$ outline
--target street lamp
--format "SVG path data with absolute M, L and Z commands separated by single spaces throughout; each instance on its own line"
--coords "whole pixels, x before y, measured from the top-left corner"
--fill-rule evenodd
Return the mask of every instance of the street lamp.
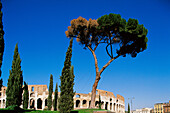
M 133 98 L 128 98 L 128 101 L 130 99 L 131 101 L 131 111 L 130 109 L 131 113 L 132 113 L 132 100 L 136 98 L 133 97 L 131 97 Z

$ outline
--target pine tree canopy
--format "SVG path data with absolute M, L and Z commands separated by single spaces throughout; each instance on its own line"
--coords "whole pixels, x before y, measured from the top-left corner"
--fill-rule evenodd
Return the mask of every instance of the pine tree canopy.
M 67 31 L 65 32 L 67 37 L 76 37 L 78 42 L 86 46 L 84 47 L 91 47 L 94 51 L 97 44 L 104 43 L 106 44 L 106 51 L 108 55 L 112 58 L 114 57 L 113 54 L 113 48 L 119 56 L 126 56 L 126 54 L 131 54 L 132 57 L 136 57 L 137 53 L 141 52 L 147 48 L 147 44 L 146 44 L 148 40 L 146 36 L 148 31 L 143 25 L 140 25 L 137 19 L 131 19 L 131 18 L 127 21 L 120 16 L 119 14 L 115 14 L 111 13 L 112 14 L 102 16 L 96 20 L 89 19 L 89 21 L 88 21 L 84 18 L 80 17 L 71 21 L 71 26 L 69 26 Z M 112 46 L 113 44 L 118 45 L 119 45 L 119 48 L 114 49 Z

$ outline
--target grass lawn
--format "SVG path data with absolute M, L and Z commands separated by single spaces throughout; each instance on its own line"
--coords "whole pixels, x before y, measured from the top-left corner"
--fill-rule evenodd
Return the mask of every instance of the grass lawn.
M 0 113 L 61 113 L 58 111 L 49 111 L 35 110 L 36 111 L 32 110 L 28 110 L 30 109 L 26 110 L 23 110 L 19 112 L 13 110 L 1 109 L 0 108 Z M 77 110 L 74 110 L 70 113 L 93 113 L 93 111 L 108 111 L 103 109 L 98 110 L 100 109 L 81 109 Z
M 49 111 L 35 110 L 36 111 L 32 110 L 26 110 L 18 111 L 5 109 L 0 109 L 0 113 L 59 113 L 59 111 Z
M 93 111 L 106 111 L 108 110 L 100 109 L 81 109 L 77 110 L 72 110 L 74 111 L 78 111 L 78 113 L 93 113 Z
M 59 111 L 47 111 L 37 110 L 35 111 L 27 111 L 22 113 L 59 113 Z

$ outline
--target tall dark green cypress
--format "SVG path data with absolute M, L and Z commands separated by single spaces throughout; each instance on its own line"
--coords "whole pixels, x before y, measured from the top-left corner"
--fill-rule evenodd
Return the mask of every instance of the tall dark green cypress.
M 22 88 L 23 82 L 23 78 L 21 68 L 21 61 L 20 56 L 18 50 L 18 45 L 17 43 L 15 47 L 14 54 L 12 64 L 12 70 L 10 70 L 10 75 L 8 81 L 6 93 L 6 107 L 13 105 L 17 105 L 19 107 L 21 105 L 22 99 L 22 94 L 23 90 Z
M 60 77 L 61 82 L 60 89 L 61 93 L 60 94 L 59 103 L 59 107 L 60 113 L 70 113 L 70 112 L 73 108 L 74 107 L 73 98 L 74 95 L 73 88 L 74 83 L 72 82 L 74 81 L 73 66 L 71 70 L 71 61 L 72 53 L 72 49 L 73 37 L 70 41 L 70 44 L 66 53 L 66 55 L 64 65 L 62 72 L 62 75 Z
M 2 10 L 2 4 L 0 0 L 0 78 L 1 76 L 1 67 L 3 58 L 4 46 L 4 37 L 3 39 L 4 34 L 2 20 L 2 13 L 1 8 Z M 0 89 L 2 86 L 2 78 L 0 81 Z
M 28 86 L 24 80 L 24 88 L 23 101 L 23 108 L 26 109 L 28 108 L 29 94 L 28 90 Z
M 73 89 L 74 85 L 74 76 L 75 78 L 74 72 L 74 68 L 75 67 L 71 66 L 70 71 L 70 76 L 68 76 L 69 83 L 68 81 L 69 86 L 68 84 L 69 90 L 69 97 L 70 97 L 69 101 L 70 109 L 73 110 L 74 108 L 74 102 L 73 98 L 75 93 Z
M 101 96 L 99 94 L 99 109 L 101 109 Z
M 57 111 L 57 107 L 58 101 L 57 103 L 58 99 L 58 84 L 56 83 L 55 93 L 53 103 L 54 111 Z
M 48 99 L 47 102 L 48 110 L 51 110 L 52 106 L 52 100 L 53 86 L 53 75 L 51 73 L 50 78 L 49 91 Z
M 130 106 L 128 102 L 128 113 L 130 113 Z

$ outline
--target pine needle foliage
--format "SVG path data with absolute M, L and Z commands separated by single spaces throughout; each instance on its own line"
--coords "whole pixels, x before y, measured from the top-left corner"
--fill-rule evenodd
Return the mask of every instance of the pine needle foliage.
M 73 88 L 74 84 L 74 78 L 73 69 L 73 65 L 71 68 L 71 62 L 72 52 L 72 48 L 73 38 L 71 38 L 70 43 L 70 44 L 66 53 L 66 56 L 63 69 L 62 71 L 62 75 L 60 77 L 61 82 L 60 89 L 61 93 L 60 94 L 59 103 L 59 107 L 60 113 L 70 113 L 71 110 L 73 110 L 74 106 L 73 98 L 74 94 Z
M 0 0 L 0 78 L 1 76 L 1 67 L 3 58 L 4 46 L 4 37 L 3 39 L 4 34 L 2 20 L 2 13 L 1 8 L 2 10 L 2 4 Z M 0 83 L 0 89 L 2 86 L 2 82 L 3 82 L 1 78 Z
M 68 26 L 68 30 L 64 32 L 68 38 L 74 37 L 77 41 L 80 44 L 84 46 L 84 49 L 89 49 L 92 54 L 94 58 L 95 67 L 96 75 L 94 83 L 92 87 L 91 101 L 90 108 L 95 108 L 95 105 L 96 91 L 100 78 L 101 80 L 101 75 L 106 68 L 116 59 L 120 57 L 120 56 L 125 57 L 130 54 L 132 58 L 136 57 L 138 53 L 142 52 L 147 49 L 147 44 L 148 38 L 146 37 L 148 32 L 148 31 L 144 26 L 143 24 L 139 24 L 138 20 L 130 18 L 126 20 L 120 16 L 122 15 L 118 14 L 111 13 L 108 15 L 104 15 L 95 20 L 94 18 L 93 21 L 90 17 L 89 21 L 82 17 L 79 17 L 76 19 L 71 20 L 71 26 Z M 98 60 L 96 54 L 96 50 L 99 45 L 102 45 L 102 48 L 105 48 L 106 52 L 109 57 L 108 62 L 99 70 Z
M 23 81 L 23 77 L 21 69 L 21 61 L 20 56 L 18 50 L 18 45 L 17 43 L 15 47 L 14 54 L 12 64 L 12 69 L 10 71 L 10 75 L 8 81 L 6 93 L 6 107 L 14 105 L 17 105 L 19 107 L 21 104 L 22 100 L 22 96 L 23 88 L 22 90 Z
M 56 83 L 55 93 L 53 103 L 54 111 L 57 111 L 57 108 L 58 104 L 57 106 L 58 102 L 58 84 Z
M 26 109 L 28 108 L 29 95 L 28 88 L 28 84 L 26 84 L 25 80 L 24 83 L 24 88 L 23 101 L 23 108 Z
M 51 73 L 50 78 L 49 91 L 48 99 L 47 102 L 48 110 L 51 110 L 52 106 L 52 100 L 53 86 L 53 75 Z

